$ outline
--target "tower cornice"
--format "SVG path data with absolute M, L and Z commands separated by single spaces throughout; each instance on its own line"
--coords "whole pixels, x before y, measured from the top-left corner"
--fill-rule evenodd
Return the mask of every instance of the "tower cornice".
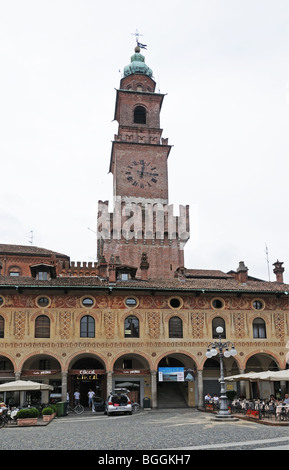
M 168 152 L 167 154 L 167 158 L 168 158 L 172 147 L 174 146 L 170 145 L 162 144 L 157 144 L 143 143 L 133 142 L 133 145 L 131 142 L 123 141 L 112 141 L 111 157 L 110 161 L 109 172 L 110 174 L 112 171 L 113 157 L 114 149 L 115 145 L 131 145 L 143 147 L 158 147 L 162 149 L 167 148 Z

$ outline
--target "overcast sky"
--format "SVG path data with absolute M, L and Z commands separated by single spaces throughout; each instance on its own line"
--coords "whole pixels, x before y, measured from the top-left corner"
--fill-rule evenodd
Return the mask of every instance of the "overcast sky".
M 124 66 L 129 64 L 135 45 L 134 31 L 138 30 L 142 35 L 139 40 L 148 46 L 143 53 L 157 83 L 157 91 L 166 94 L 161 113 L 163 135 L 173 147 L 169 157 L 169 200 L 178 214 L 178 204 L 191 205 L 191 238 L 185 249 L 185 264 L 187 268 L 219 269 L 226 271 L 237 268 L 240 260 L 244 261 L 251 275 L 268 280 L 267 258 L 265 250 L 267 244 L 271 280 L 275 280 L 272 263 L 279 259 L 285 265 L 285 280 L 289 283 L 288 157 L 289 63 L 289 0 L 148 0 L 144 2 L 107 0 L 0 0 L 0 150 L 1 168 L 0 243 L 29 245 L 33 233 L 33 245 L 68 254 L 73 261 L 94 261 L 96 257 L 97 200 L 109 200 L 112 210 L 112 175 L 108 174 L 112 141 L 118 127 L 113 120 L 116 93 Z

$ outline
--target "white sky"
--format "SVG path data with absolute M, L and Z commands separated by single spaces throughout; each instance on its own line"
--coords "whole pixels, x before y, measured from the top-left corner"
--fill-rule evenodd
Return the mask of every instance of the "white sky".
M 226 271 L 237 268 L 240 260 L 244 261 L 251 275 L 268 280 L 265 243 L 269 249 L 270 279 L 275 280 L 271 265 L 278 259 L 285 263 L 285 281 L 289 281 L 288 160 L 289 61 L 289 0 L 163 0 L 139 2 L 131 0 L 101 2 L 97 0 L 0 0 L 0 154 L 1 168 L 0 243 L 29 244 L 31 230 L 34 245 L 68 254 L 73 261 L 93 261 L 96 257 L 97 201 L 108 199 L 112 210 L 112 175 L 108 174 L 112 139 L 117 131 L 117 123 L 113 122 L 116 93 L 124 66 L 129 64 L 135 45 L 134 33 L 137 28 L 142 35 L 139 40 L 149 46 L 144 53 L 147 65 L 153 70 L 158 90 L 166 94 L 161 115 L 163 134 L 173 147 L 169 157 L 169 197 L 177 212 L 178 204 L 191 205 L 191 239 L 185 249 L 185 264 L 187 268 L 220 269 Z

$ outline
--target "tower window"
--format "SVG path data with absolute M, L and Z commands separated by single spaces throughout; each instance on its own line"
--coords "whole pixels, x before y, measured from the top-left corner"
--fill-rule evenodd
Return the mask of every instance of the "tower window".
M 134 111 L 134 123 L 142 124 L 146 124 L 146 110 L 145 108 L 141 106 L 137 106 Z

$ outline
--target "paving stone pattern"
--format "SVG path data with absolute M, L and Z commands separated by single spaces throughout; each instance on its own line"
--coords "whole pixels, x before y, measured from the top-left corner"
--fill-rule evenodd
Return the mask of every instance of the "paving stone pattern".
M 231 423 L 213 421 L 211 414 L 198 411 L 194 409 L 176 409 L 174 410 L 142 411 L 132 416 L 121 415 L 108 417 L 101 413 L 86 412 L 78 416 L 73 414 L 66 417 L 56 418 L 46 426 L 21 428 L 17 427 L 0 429 L 0 442 L 1 450 L 152 450 L 189 449 L 248 450 L 280 445 L 289 448 L 289 433 L 288 427 L 275 427 L 241 420 Z

